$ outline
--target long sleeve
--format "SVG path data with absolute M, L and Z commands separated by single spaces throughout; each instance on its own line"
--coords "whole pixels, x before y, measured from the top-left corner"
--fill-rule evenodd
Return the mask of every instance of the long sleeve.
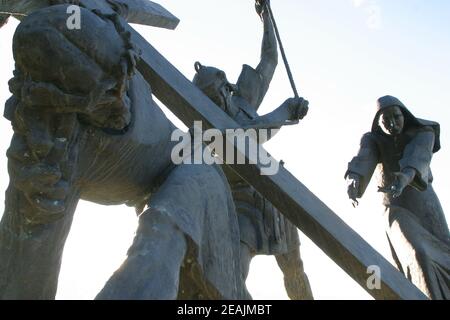
M 430 164 L 433 154 L 433 148 L 435 141 L 435 135 L 433 130 L 429 127 L 425 127 L 418 132 L 414 137 L 406 146 L 403 153 L 403 156 L 399 163 L 400 165 L 400 169 L 411 168 L 416 171 L 415 177 L 411 184 L 414 187 L 421 191 L 425 190 L 431 180 L 430 171 Z
M 356 156 L 349 162 L 347 171 L 345 177 L 352 173 L 358 174 L 360 177 L 360 184 L 358 192 L 358 198 L 362 197 L 372 177 L 376 167 L 379 162 L 379 151 L 374 137 L 372 133 L 366 133 L 362 138 L 360 144 L 360 148 Z

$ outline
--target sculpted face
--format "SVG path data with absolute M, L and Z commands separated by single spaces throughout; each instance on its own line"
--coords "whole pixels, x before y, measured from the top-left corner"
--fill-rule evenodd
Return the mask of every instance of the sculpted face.
M 211 81 L 209 86 L 204 89 L 204 93 L 213 101 L 219 106 L 224 109 L 227 107 L 228 101 L 231 96 L 232 88 L 228 81 L 227 81 L 225 73 L 220 70 L 216 70 L 218 71 L 211 75 Z
M 194 78 L 193 83 L 198 87 L 216 104 L 220 107 L 225 110 L 229 106 L 230 100 L 232 96 L 232 92 L 235 90 L 235 86 L 228 82 L 225 72 L 219 69 L 212 67 L 207 67 L 203 66 L 198 62 L 196 62 L 195 67 L 197 74 Z
M 384 110 L 380 116 L 380 125 L 382 129 L 386 134 L 394 136 L 399 134 L 403 131 L 405 120 L 404 116 L 400 108 L 396 106 L 392 106 Z

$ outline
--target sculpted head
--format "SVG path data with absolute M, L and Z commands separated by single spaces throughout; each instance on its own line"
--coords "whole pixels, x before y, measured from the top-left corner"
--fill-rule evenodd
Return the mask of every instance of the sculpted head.
M 392 136 L 399 135 L 403 131 L 405 123 L 405 118 L 402 112 L 400 107 L 396 106 L 391 106 L 384 109 L 380 115 L 379 124 L 383 131 L 387 134 Z
M 12 91 L 23 103 L 55 109 L 64 109 L 67 113 L 72 112 L 84 115 L 82 120 L 103 128 L 122 130 L 131 122 L 130 100 L 127 96 L 127 84 L 134 71 L 131 53 L 135 51 L 124 34 L 120 32 L 113 20 L 105 19 L 84 8 L 81 9 L 83 27 L 87 30 L 96 30 L 96 32 L 76 32 L 67 28 L 67 6 L 49 6 L 24 18 L 16 30 L 13 41 L 13 49 L 16 68 Z
M 232 93 L 235 89 L 235 85 L 231 84 L 227 79 L 225 72 L 219 69 L 212 67 L 204 66 L 197 62 L 196 61 L 195 66 L 196 74 L 192 82 L 206 95 L 216 104 L 220 107 L 225 110 L 229 106 Z
M 409 111 L 403 103 L 397 98 L 393 96 L 388 95 L 381 97 L 377 100 L 377 112 L 373 121 L 372 131 L 382 131 L 385 135 L 393 136 L 401 134 L 405 129 L 409 125 L 416 122 L 415 118 Z

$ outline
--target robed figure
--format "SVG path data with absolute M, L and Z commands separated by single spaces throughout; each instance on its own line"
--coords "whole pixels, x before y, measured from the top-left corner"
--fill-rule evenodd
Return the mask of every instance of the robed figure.
M 349 197 L 357 204 L 357 199 L 362 197 L 377 166 L 380 170 L 380 184 L 379 191 L 383 193 L 384 215 L 387 235 L 393 258 L 398 268 L 407 278 L 432 299 L 450 299 L 450 240 L 448 227 L 442 207 L 432 186 L 433 178 L 430 167 L 433 154 L 440 150 L 439 123 L 416 118 L 398 98 L 387 96 L 378 99 L 378 110 L 374 118 L 371 131 L 363 135 L 358 153 L 349 164 L 345 175 L 349 182 L 348 191 Z

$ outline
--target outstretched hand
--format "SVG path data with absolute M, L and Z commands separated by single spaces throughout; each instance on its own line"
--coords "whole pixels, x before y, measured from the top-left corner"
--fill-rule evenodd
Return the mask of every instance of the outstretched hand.
M 304 99 L 299 97 L 300 98 L 290 98 L 286 100 L 286 104 L 288 108 L 289 116 L 288 120 L 290 120 L 294 121 L 303 119 L 307 114 L 309 109 L 309 103 L 308 101 Z
M 347 178 L 348 186 L 347 192 L 349 197 L 352 201 L 352 204 L 355 209 L 359 204 L 357 197 L 359 192 L 360 184 L 360 179 L 359 175 L 352 173 L 350 173 Z
M 262 18 L 265 13 L 267 13 L 266 8 L 266 4 L 269 4 L 270 6 L 270 0 L 255 0 L 255 8 L 258 15 Z
M 397 198 L 401 195 L 403 191 L 409 184 L 412 180 L 412 176 L 406 173 L 402 172 L 395 172 L 393 173 L 394 177 L 394 182 L 389 186 L 384 188 L 380 187 L 378 189 L 379 192 L 382 192 L 390 194 L 395 198 Z

